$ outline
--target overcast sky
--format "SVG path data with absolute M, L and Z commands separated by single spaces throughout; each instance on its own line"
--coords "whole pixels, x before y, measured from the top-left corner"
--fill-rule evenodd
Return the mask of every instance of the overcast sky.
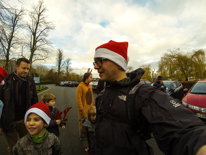
M 174 49 L 179 48 L 183 51 L 191 52 L 191 51 L 199 49 L 206 49 L 206 0 L 44 0 L 44 3 L 48 11 L 49 20 L 53 22 L 55 26 L 55 30 L 50 33 L 50 37 L 53 44 L 54 48 L 61 48 L 64 52 L 64 58 L 70 58 L 73 72 L 82 74 L 87 71 L 88 68 L 93 68 L 93 60 L 94 52 L 96 47 L 111 40 L 118 41 L 129 41 L 129 46 L 128 51 L 129 61 L 128 65 L 133 67 L 135 69 L 142 65 L 151 64 L 151 67 L 157 69 L 157 64 L 163 54 L 167 52 L 168 49 Z M 10 5 L 21 5 L 27 9 L 31 8 L 31 4 L 37 3 L 37 0 L 21 0 L 22 4 L 16 2 L 17 0 L 9 0 Z M 54 66 L 56 55 L 54 52 L 52 58 L 44 64 Z M 93 69 L 93 77 L 98 77 L 97 72 Z

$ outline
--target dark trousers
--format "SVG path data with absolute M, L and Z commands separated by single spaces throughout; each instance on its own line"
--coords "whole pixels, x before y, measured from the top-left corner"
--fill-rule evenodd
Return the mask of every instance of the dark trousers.
M 8 151 L 9 155 L 12 155 L 12 149 L 14 145 L 15 145 L 18 140 L 18 135 L 21 138 L 25 136 L 27 133 L 26 127 L 24 123 L 24 120 L 19 120 L 21 121 L 16 121 L 14 124 L 15 128 L 11 131 L 7 132 L 4 132 L 4 135 L 6 139 L 8 146 Z

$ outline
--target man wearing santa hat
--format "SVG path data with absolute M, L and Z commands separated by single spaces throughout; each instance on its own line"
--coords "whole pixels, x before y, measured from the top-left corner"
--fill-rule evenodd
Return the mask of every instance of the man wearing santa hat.
M 151 137 L 152 132 L 161 151 L 162 151 L 167 155 L 206 155 L 206 127 L 202 121 L 192 112 L 163 92 L 149 85 L 141 85 L 139 84 L 141 77 L 145 71 L 140 68 L 126 74 L 125 72 L 127 68 L 128 60 L 128 42 L 117 42 L 112 40 L 107 43 L 101 45 L 96 48 L 94 58 L 94 67 L 98 72 L 101 80 L 106 81 L 107 83 L 105 90 L 100 92 L 96 99 L 95 104 L 97 108 L 97 121 L 95 130 L 94 141 L 95 155 L 153 155 L 153 152 L 151 148 L 145 141 Z
M 5 76 L 4 81 L 3 90 L 0 92 L 2 96 L 2 100 L 4 104 L 2 115 L 0 123 L 0 127 L 2 127 L 4 135 L 7 141 L 8 145 L 8 151 L 10 155 L 11 153 L 12 147 L 14 146 L 17 141 L 19 135 L 20 138 L 26 135 L 27 133 L 26 126 L 25 128 L 24 121 L 24 116 L 29 107 L 34 104 L 38 102 L 38 98 L 36 90 L 36 86 L 34 81 L 30 76 L 29 78 L 28 74 L 30 67 L 30 63 L 28 59 L 24 58 L 19 58 L 16 62 L 16 71 L 10 74 L 6 77 Z

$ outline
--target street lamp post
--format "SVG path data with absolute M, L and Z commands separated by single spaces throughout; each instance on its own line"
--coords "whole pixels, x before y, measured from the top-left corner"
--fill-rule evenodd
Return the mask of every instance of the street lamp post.
M 154 77 L 155 67 L 153 71 L 152 69 L 152 79 L 154 83 Z

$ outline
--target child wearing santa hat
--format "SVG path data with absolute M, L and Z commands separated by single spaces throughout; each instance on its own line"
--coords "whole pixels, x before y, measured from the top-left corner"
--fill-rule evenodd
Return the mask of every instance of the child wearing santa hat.
M 22 138 L 17 142 L 13 148 L 13 155 L 23 155 L 30 154 L 47 155 L 45 154 L 52 155 L 61 155 L 62 151 L 60 146 L 60 142 L 58 138 L 58 137 L 53 134 L 48 132 L 45 128 L 49 125 L 51 119 L 50 116 L 50 110 L 48 106 L 44 103 L 41 101 L 31 106 L 26 113 L 24 119 L 24 123 L 25 123 L 28 134 Z

